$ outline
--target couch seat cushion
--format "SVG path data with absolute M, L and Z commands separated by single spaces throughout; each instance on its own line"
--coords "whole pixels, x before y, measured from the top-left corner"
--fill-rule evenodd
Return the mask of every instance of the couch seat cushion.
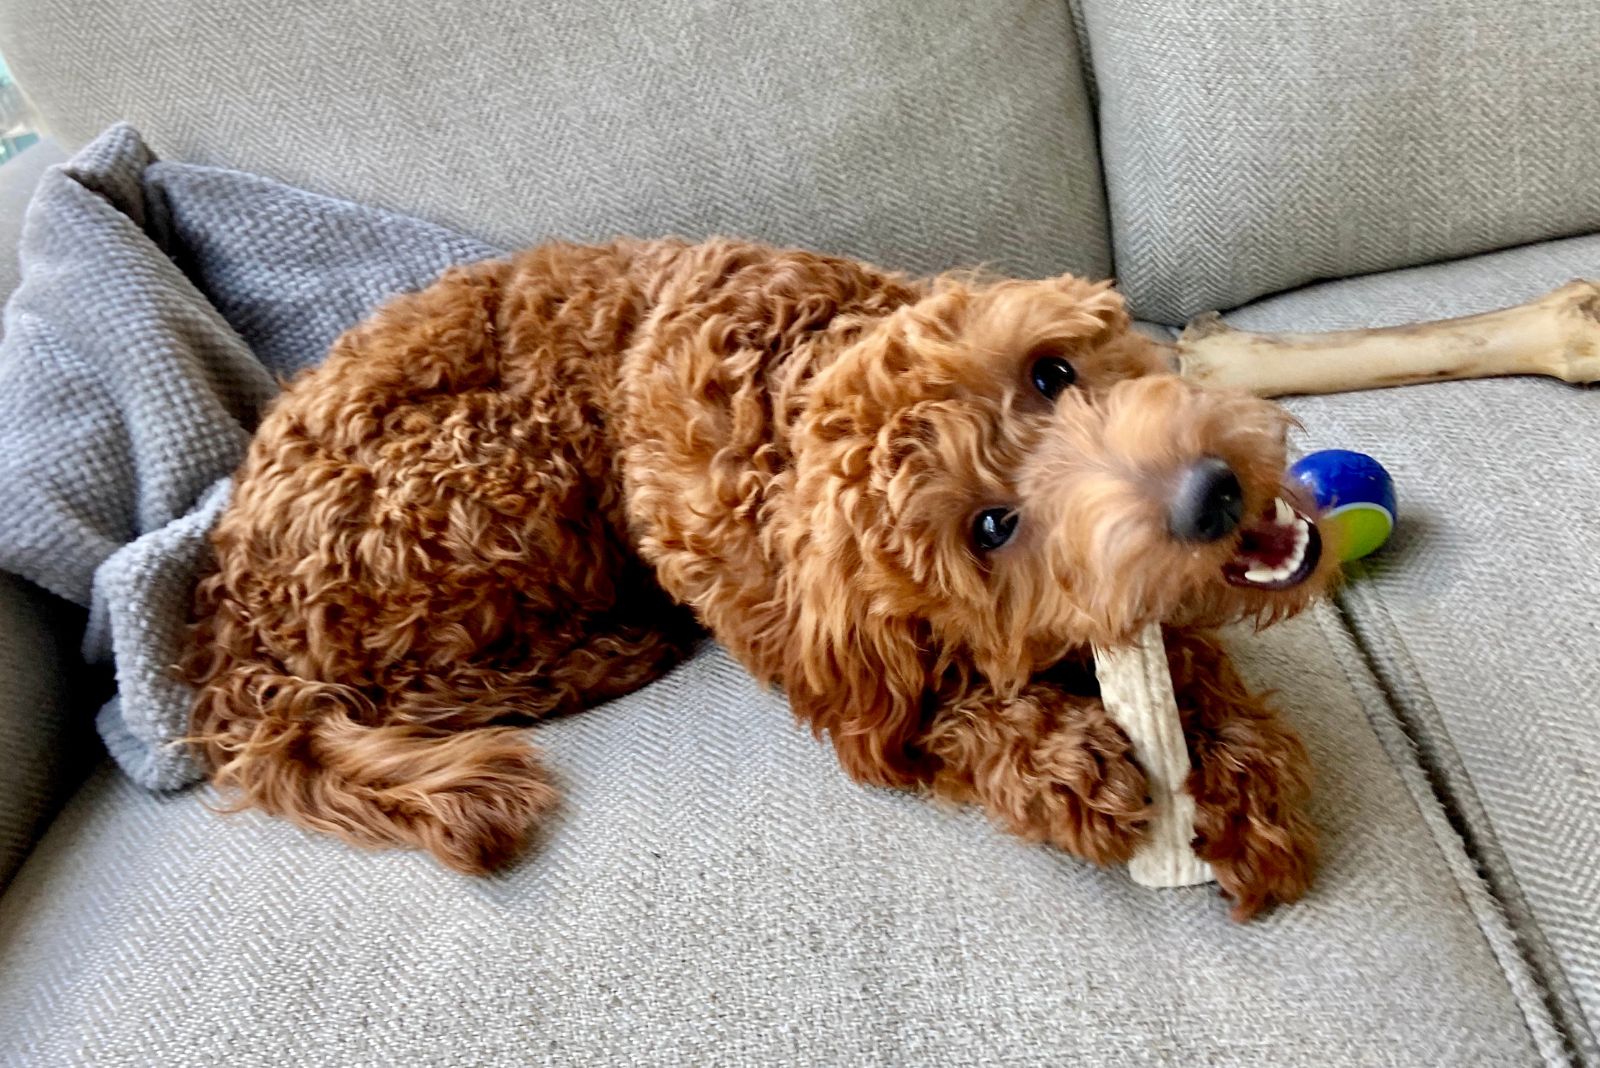
M 847 782 L 827 749 L 793 724 L 783 704 L 712 647 L 640 694 L 534 729 L 565 785 L 565 806 L 535 849 L 505 876 L 478 881 L 448 873 L 420 854 L 365 853 L 251 813 L 223 819 L 193 793 L 162 798 L 104 768 L 60 817 L 0 903 L 0 1064 L 569 1064 L 978 1063 L 1533 1064 L 1559 1057 L 1559 1044 L 1504 929 L 1331 609 L 1236 641 L 1255 682 L 1278 688 L 1320 771 L 1314 813 L 1325 834 L 1325 868 L 1309 899 L 1240 927 L 1210 887 L 1158 892 L 992 830 L 978 814 Z

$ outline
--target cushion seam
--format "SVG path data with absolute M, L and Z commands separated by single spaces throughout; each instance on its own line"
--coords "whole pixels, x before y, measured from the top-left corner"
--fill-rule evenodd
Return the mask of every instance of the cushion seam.
M 1341 664 L 1392 764 L 1397 768 L 1521 1008 L 1533 1041 L 1547 1065 L 1598 1064 L 1595 1043 L 1561 966 L 1530 909 L 1484 809 L 1428 691 L 1380 597 L 1360 585 L 1366 570 L 1359 564 L 1349 568 L 1354 581 L 1333 599 L 1341 630 L 1366 669 L 1366 688 L 1342 659 Z M 1382 639 L 1374 631 L 1386 632 L 1385 646 L 1399 652 L 1387 662 L 1373 654 L 1372 642 Z

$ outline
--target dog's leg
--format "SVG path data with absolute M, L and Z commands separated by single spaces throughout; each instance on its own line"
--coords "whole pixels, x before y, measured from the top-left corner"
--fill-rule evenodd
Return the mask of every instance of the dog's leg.
M 628 604 L 602 616 L 569 621 L 562 627 L 540 627 L 532 620 L 522 622 L 524 642 L 538 649 L 537 655 L 514 645 L 500 655 L 438 669 L 418 677 L 413 685 L 395 693 L 391 712 L 395 718 L 441 730 L 466 730 L 499 723 L 528 723 L 546 716 L 577 711 L 625 695 L 648 684 L 684 658 L 703 634 L 687 611 L 669 602 L 658 590 L 639 583 L 627 596 Z
M 1146 831 L 1151 813 L 1145 774 L 1132 758 L 1132 745 L 1126 734 L 1110 719 L 1097 699 L 1070 693 L 1046 682 L 1034 682 L 1009 701 L 983 687 L 940 709 L 921 747 L 936 763 L 930 780 L 934 793 L 949 800 L 980 805 L 1003 827 L 1029 840 L 1041 840 L 1105 866 L 1127 862 Z
M 1600 283 L 1576 280 L 1526 304 L 1474 316 L 1378 329 L 1323 333 L 1258 334 L 1232 329 L 1213 314 L 1191 322 L 1176 345 L 1176 360 L 1181 374 L 1205 386 L 1240 388 L 1260 396 L 1330 393 L 1460 379 L 1514 375 L 1544 375 L 1575 383 L 1600 382 Z
M 1315 861 L 1315 831 L 1301 809 L 1309 791 L 1309 759 L 1304 747 L 1265 700 L 1247 689 L 1213 635 L 1169 630 L 1167 641 L 1174 686 L 1194 769 L 1187 787 L 1195 799 L 1195 849 L 1199 856 L 1211 864 L 1221 888 L 1235 901 L 1234 918 L 1246 919 L 1273 902 L 1292 902 L 1308 889 Z

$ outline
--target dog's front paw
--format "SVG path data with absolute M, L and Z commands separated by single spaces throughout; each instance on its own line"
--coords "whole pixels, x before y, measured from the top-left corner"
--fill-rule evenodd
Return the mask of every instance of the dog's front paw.
M 1067 693 L 1052 685 L 1037 684 L 1011 700 L 983 691 L 944 710 L 921 744 L 932 766 L 931 787 L 936 795 L 952 801 L 980 803 L 998 825 L 1027 840 L 1044 842 L 1103 865 L 1123 863 L 1132 855 L 1146 834 L 1152 813 L 1146 774 L 1134 759 L 1131 741 L 1096 701 Z
M 1102 865 L 1123 864 L 1132 856 L 1145 835 L 1152 813 L 1146 774 L 1133 758 L 1131 742 L 1121 728 L 1103 716 L 1061 726 L 1045 738 L 1033 757 L 1040 784 L 1029 816 L 1036 835 L 1067 851 Z
M 1291 903 L 1302 897 L 1309 888 L 1314 874 L 1317 853 L 1315 829 L 1302 813 L 1293 809 L 1283 813 L 1274 821 L 1241 812 L 1229 817 L 1215 811 L 1197 816 L 1195 849 L 1212 867 L 1222 891 L 1233 901 L 1232 917 L 1239 921 L 1248 920 L 1275 903 Z
M 1309 793 L 1308 757 L 1298 739 L 1274 719 L 1239 718 L 1194 747 L 1199 762 L 1187 785 L 1196 802 L 1195 849 L 1212 867 L 1222 891 L 1234 901 L 1233 918 L 1245 921 L 1273 904 L 1297 901 L 1310 886 L 1316 862 L 1316 831 L 1301 809 Z

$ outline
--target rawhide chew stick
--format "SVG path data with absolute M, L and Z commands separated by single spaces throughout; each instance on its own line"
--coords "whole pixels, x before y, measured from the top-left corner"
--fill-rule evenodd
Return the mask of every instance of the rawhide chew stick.
M 1147 773 L 1155 812 L 1147 839 L 1128 864 L 1129 875 L 1139 886 L 1176 888 L 1215 880 L 1210 866 L 1192 850 L 1194 801 L 1184 787 L 1191 769 L 1160 625 L 1151 623 L 1131 646 L 1112 648 L 1093 647 L 1103 707 L 1131 738 L 1136 758 Z

